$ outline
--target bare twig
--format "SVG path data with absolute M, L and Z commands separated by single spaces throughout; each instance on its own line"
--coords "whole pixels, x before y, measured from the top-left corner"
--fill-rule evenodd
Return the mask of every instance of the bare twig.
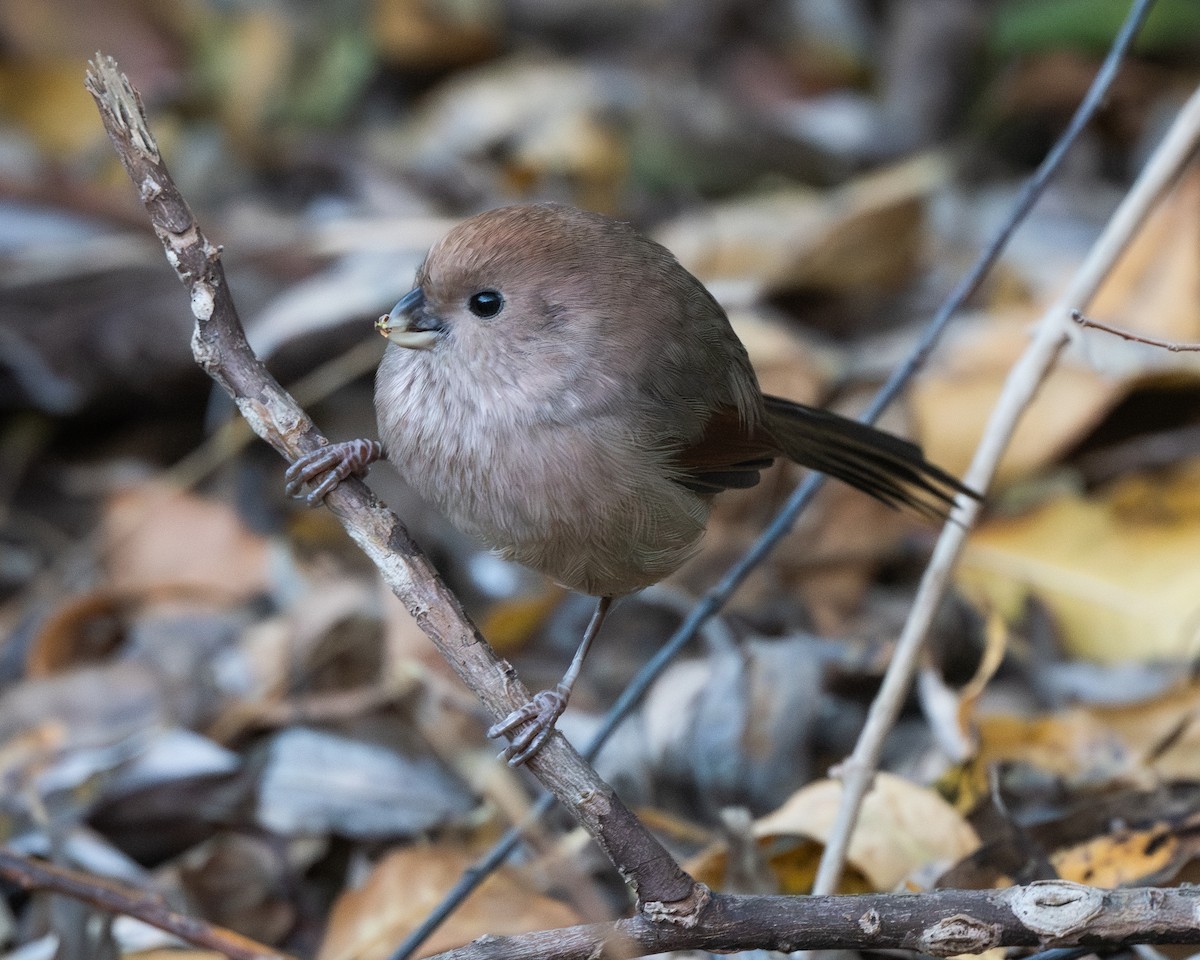
M 1068 318 L 1076 304 L 1087 304 L 1154 206 L 1190 158 L 1200 140 L 1200 93 L 1197 89 L 1176 118 L 1174 124 L 1106 226 L 1064 294 L 1041 316 L 1028 347 L 1010 371 L 964 481 L 974 490 L 985 491 L 1021 417 L 1068 340 Z M 836 888 L 861 802 L 871 786 L 886 734 L 891 729 L 909 687 L 923 640 L 945 593 L 951 573 L 979 511 L 979 502 L 960 497 L 955 522 L 946 525 L 936 546 L 877 697 L 873 703 L 864 730 L 851 757 L 842 766 L 843 793 L 840 808 L 814 884 L 814 892 L 829 892 Z
M 157 893 L 134 889 L 112 881 L 21 856 L 0 848 L 0 877 L 25 890 L 57 893 L 88 904 L 110 914 L 131 916 L 193 945 L 217 951 L 235 960 L 287 960 L 288 955 L 234 932 L 171 910 Z
M 1200 343 L 1190 343 L 1164 340 L 1134 333 L 1130 331 L 1103 323 L 1086 317 L 1078 309 L 1071 311 L 1071 319 L 1082 327 L 1096 329 L 1119 337 L 1129 341 L 1145 344 L 1174 352 L 1200 352 Z
M 191 348 L 198 363 L 232 398 L 254 432 L 290 460 L 327 443 L 310 419 L 266 369 L 248 345 L 221 266 L 220 251 L 204 235 L 162 161 L 137 94 L 111 58 L 98 55 L 88 71 L 87 84 L 118 155 L 139 193 L 170 263 L 189 290 L 196 326 Z M 498 720 L 526 702 L 530 696 L 509 664 L 497 657 L 396 517 L 359 480 L 345 481 L 326 497 L 326 503 L 358 545 L 375 563 L 383 578 L 459 676 Z M 642 909 L 664 919 L 690 917 L 707 896 L 561 735 L 555 734 L 528 767 L 593 836 L 635 892 Z
M 1085 943 L 1094 951 L 1146 940 L 1172 944 L 1200 942 L 1200 927 L 1195 921 L 1200 894 L 1195 888 L 1101 890 L 1057 880 L 998 890 L 944 890 L 915 895 L 816 896 L 812 897 L 719 896 L 713 899 L 694 928 L 647 923 L 641 916 L 608 924 L 596 924 L 508 937 L 489 937 L 436 956 L 436 960 L 590 960 L 600 955 L 609 960 L 680 950 L 730 951 L 746 948 L 746 929 L 758 930 L 757 947 L 781 951 L 836 949 L 904 949 L 937 956 L 980 953 L 998 946 L 1036 946 Z

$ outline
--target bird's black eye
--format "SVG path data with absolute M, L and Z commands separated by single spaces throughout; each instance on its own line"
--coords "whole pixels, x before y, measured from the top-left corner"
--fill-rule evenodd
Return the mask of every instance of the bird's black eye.
M 493 290 L 483 290 L 471 296 L 468 302 L 468 307 L 475 316 L 485 319 L 494 317 L 500 312 L 504 304 L 504 300 L 501 294 Z

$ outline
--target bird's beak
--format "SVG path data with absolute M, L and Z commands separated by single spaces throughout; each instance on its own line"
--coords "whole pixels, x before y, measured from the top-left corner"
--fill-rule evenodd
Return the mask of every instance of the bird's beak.
M 393 308 L 389 314 L 380 317 L 375 324 L 376 328 L 385 338 L 398 345 L 410 349 L 427 349 L 433 345 L 444 328 L 440 319 L 426 311 L 424 291 L 419 287 L 406 294 Z

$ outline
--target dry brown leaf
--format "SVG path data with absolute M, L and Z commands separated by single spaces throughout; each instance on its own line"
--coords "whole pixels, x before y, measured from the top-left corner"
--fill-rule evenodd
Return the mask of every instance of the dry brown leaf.
M 399 150 L 421 167 L 443 172 L 462 162 L 489 156 L 498 158 L 501 189 L 512 197 L 528 196 L 567 188 L 576 205 L 602 211 L 615 211 L 626 184 L 629 166 L 627 132 L 613 117 L 619 111 L 619 89 L 603 71 L 576 63 L 543 59 L 510 58 L 455 76 L 442 84 L 426 103 L 410 134 L 400 143 L 384 138 L 377 143 L 376 150 L 388 154 L 390 164 Z
M 1002 715 L 981 717 L 979 721 L 979 751 L 971 764 L 975 784 L 974 797 L 986 795 L 988 770 L 994 763 L 1021 762 L 1068 781 L 1104 782 L 1134 774 L 1138 765 L 1138 756 L 1116 733 L 1092 712 L 1084 709 L 1073 709 L 1031 718 Z
M 1088 312 L 1106 322 L 1165 339 L 1189 342 L 1200 341 L 1200 169 L 1194 166 L 1176 188 L 1154 211 L 1104 282 Z M 1139 363 L 1162 366 L 1184 364 L 1195 367 L 1195 359 L 1159 350 L 1137 350 Z M 1089 347 L 1104 347 L 1107 356 L 1117 350 L 1130 354 L 1129 344 L 1115 340 L 1106 345 L 1094 342 L 1098 335 L 1089 334 Z
M 18 0 L 0 0 L 0 35 L 5 43 L 0 58 L 0 119 L 8 120 L 27 131 L 40 149 L 57 158 L 76 161 L 82 151 L 103 141 L 103 130 L 95 121 L 95 106 L 82 84 L 84 62 L 99 48 L 116 57 L 131 76 L 136 76 L 143 96 L 151 103 L 160 88 L 176 81 L 176 49 L 161 29 L 163 18 L 148 16 L 137 0 L 46 0 L 34 4 Z
M 785 589 L 800 595 L 818 633 L 829 636 L 842 634 L 856 615 L 862 612 L 864 598 L 874 581 L 880 564 L 922 521 L 918 518 L 892 508 L 844 484 L 831 482 L 821 493 L 819 511 L 813 511 L 809 527 L 802 533 L 793 530 L 781 542 L 775 559 L 781 570 Z
M 228 598 L 232 602 L 260 594 L 270 586 L 268 540 L 246 528 L 231 507 L 151 481 L 115 494 L 106 505 L 102 526 L 104 560 L 112 588 L 133 592 L 152 590 L 156 588 L 185 586 Z
M 498 600 L 490 606 L 480 622 L 480 630 L 495 650 L 503 656 L 507 656 L 522 648 L 525 644 L 563 599 L 564 590 L 547 581 L 539 592 Z
M 29 677 L 43 677 L 78 665 L 105 660 L 123 642 L 123 622 L 133 606 L 131 598 L 123 597 L 111 591 L 96 591 L 66 600 L 41 626 L 30 642 L 26 657 L 26 670 Z
M 1027 596 L 1035 595 L 1051 613 L 1067 650 L 1075 655 L 1110 662 L 1134 659 L 1191 658 L 1200 650 L 1200 477 L 1200 460 L 1195 460 L 1167 475 L 1128 478 L 1097 498 L 1064 496 L 1022 517 L 987 521 L 972 535 L 959 570 L 959 584 L 966 593 L 1012 620 L 1020 616 Z
M 1008 646 L 1009 632 L 1006 624 L 1002 618 L 993 612 L 988 615 L 984 632 L 985 644 L 983 654 L 970 681 L 958 691 L 955 700 L 955 731 L 962 751 L 955 756 L 962 757 L 972 754 L 977 748 L 977 737 L 975 729 L 975 715 L 981 698 L 987 688 L 989 682 L 1003 663 Z
M 317 960 L 379 960 L 388 956 L 401 939 L 426 917 L 476 857 L 458 846 L 430 845 L 395 850 L 378 863 L 362 888 L 344 892 L 332 909 L 329 926 Z M 420 949 L 423 957 L 463 944 L 485 934 L 504 935 L 565 926 L 580 922 L 577 916 L 564 904 L 528 889 L 521 883 L 517 872 L 503 867 L 488 878 Z
M 464 783 L 449 771 L 423 746 L 394 748 L 307 727 L 293 726 L 272 735 L 261 750 L 261 771 L 256 787 L 253 816 L 256 822 L 273 835 L 321 837 L 331 834 L 368 842 L 416 836 L 461 820 L 469 814 L 475 804 Z
M 1124 885 L 1161 885 L 1179 881 L 1181 872 L 1194 861 L 1200 849 L 1197 811 L 1197 783 L 1193 781 L 1155 783 L 1149 790 L 1105 783 L 1060 785 L 1052 797 L 1037 787 L 1024 799 L 1015 778 L 1007 778 L 1007 800 L 1020 804 L 1025 814 L 1012 812 L 1022 826 L 1014 831 L 1010 817 L 981 816 L 989 835 L 983 846 L 937 879 L 939 889 L 980 889 L 997 888 L 1053 874 L 1070 881 L 1105 887 Z M 1031 818 L 1030 803 L 1038 812 Z
M 929 460 L 960 476 L 970 462 L 1010 370 L 1027 345 L 1034 312 L 1016 308 L 959 330 L 933 365 L 913 384 L 910 405 L 918 436 Z M 1065 357 L 1051 372 L 1022 418 L 998 468 L 997 483 L 1002 485 L 1045 468 L 1092 430 L 1127 393 L 1130 385 L 1101 375 Z
M 374 0 L 373 36 L 380 53 L 388 60 L 406 69 L 430 70 L 459 65 L 480 59 L 493 51 L 501 41 L 500 20 L 503 11 L 497 0 L 451 0 Z
M 823 848 L 820 843 L 805 837 L 779 836 L 759 842 L 758 856 L 768 869 L 777 894 L 796 896 L 806 895 L 812 891 Z M 711 845 L 683 865 L 686 870 L 699 881 L 714 889 L 725 889 L 729 874 L 729 845 L 723 841 Z M 874 886 L 852 865 L 846 865 L 837 890 L 839 894 L 864 894 L 873 892 Z
M 84 667 L 45 679 L 31 680 L 8 687 L 0 697 L 0 774 L 6 787 L 0 801 L 0 839 L 44 825 L 44 800 L 51 795 L 57 823 L 69 824 L 89 812 L 118 771 L 144 752 L 157 734 L 169 724 L 170 705 L 157 679 L 145 667 L 127 661 L 99 667 Z
M 985 648 L 975 672 L 971 679 L 959 692 L 958 722 L 963 735 L 967 736 L 974 721 L 974 716 L 979 700 L 990 681 L 1003 662 L 1007 650 L 1009 635 L 1007 627 L 1002 619 L 994 614 L 990 614 L 987 618 L 985 630 Z
M 297 908 L 287 895 L 289 869 L 302 869 L 304 864 L 289 864 L 289 858 L 301 845 L 286 846 L 276 838 L 245 835 L 230 831 L 218 834 L 190 850 L 171 866 L 172 873 L 205 918 L 216 924 L 265 943 L 279 943 L 297 921 Z M 321 845 L 308 848 L 320 851 Z
M 136 592 L 104 588 L 66 599 L 42 624 L 30 640 L 26 654 L 26 672 L 29 677 L 44 677 L 80 666 L 108 661 L 127 641 L 129 631 L 150 616 L 183 612 L 212 613 L 215 604 L 223 605 L 233 599 L 227 595 L 198 585 L 172 584 L 152 587 Z
M 938 863 L 954 863 L 979 847 L 979 839 L 971 825 L 934 791 L 892 774 L 880 773 L 864 801 L 859 820 L 849 846 L 848 861 L 868 879 L 875 890 L 889 891 L 917 870 Z M 755 822 L 754 835 L 763 839 L 783 835 L 808 837 L 826 843 L 831 831 L 843 790 L 840 783 L 825 779 L 802 788 L 779 809 Z
M 8 743 L 20 734 L 15 755 L 31 763 L 39 757 L 40 751 L 102 748 L 125 741 L 141 741 L 167 724 L 170 706 L 156 676 L 143 665 L 126 660 L 101 666 L 83 667 L 52 677 L 28 681 L 7 687 L 0 696 L 0 743 Z M 40 728 L 44 731 L 30 740 L 25 739 Z
M 987 617 L 984 651 L 971 680 L 959 690 L 952 688 L 943 678 L 940 671 L 931 663 L 922 667 L 918 677 L 918 692 L 922 708 L 934 739 L 940 748 L 952 761 L 961 763 L 973 755 L 977 747 L 974 725 L 974 714 L 980 698 L 1004 659 L 1008 635 L 1007 625 L 1001 617 L 993 613 Z M 956 807 L 963 809 L 961 794 L 956 796 Z
M 827 196 L 797 187 L 717 205 L 662 226 L 655 237 L 676 254 L 682 264 L 706 282 L 728 280 L 753 287 L 759 294 L 783 290 L 810 289 L 841 292 L 864 289 L 891 289 L 911 279 L 920 255 L 924 204 L 931 191 L 946 178 L 943 164 L 932 157 L 921 157 L 856 181 Z
M 819 708 L 826 664 L 820 647 L 803 639 L 749 639 L 737 646 L 715 644 L 706 657 L 674 664 L 653 687 L 643 708 L 643 741 L 653 764 L 666 779 L 677 785 L 687 784 L 698 794 L 697 806 L 713 812 L 732 805 L 766 810 L 779 804 L 810 777 L 806 765 L 814 731 L 822 719 Z

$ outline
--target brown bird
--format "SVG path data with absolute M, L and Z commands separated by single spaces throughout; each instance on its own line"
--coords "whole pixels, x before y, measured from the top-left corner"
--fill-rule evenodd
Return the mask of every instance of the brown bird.
M 417 285 L 376 326 L 391 341 L 376 375 L 376 409 L 381 443 L 363 440 L 332 445 L 298 460 L 287 472 L 289 494 L 314 483 L 307 500 L 315 505 L 342 479 L 385 455 L 414 488 L 459 527 L 504 557 L 530 566 L 566 587 L 598 597 L 596 610 L 563 681 L 490 729 L 489 736 L 511 735 L 504 757 L 515 766 L 536 753 L 552 730 L 613 599 L 662 580 L 697 551 L 715 495 L 728 488 L 751 488 L 774 458 L 782 457 L 838 478 L 888 504 L 944 517 L 963 485 L 925 459 L 917 445 L 836 414 L 762 394 L 745 350 L 715 298 L 664 247 L 610 218 L 565 206 L 546 204 L 494 209 L 459 224 L 434 246 L 416 275 Z

